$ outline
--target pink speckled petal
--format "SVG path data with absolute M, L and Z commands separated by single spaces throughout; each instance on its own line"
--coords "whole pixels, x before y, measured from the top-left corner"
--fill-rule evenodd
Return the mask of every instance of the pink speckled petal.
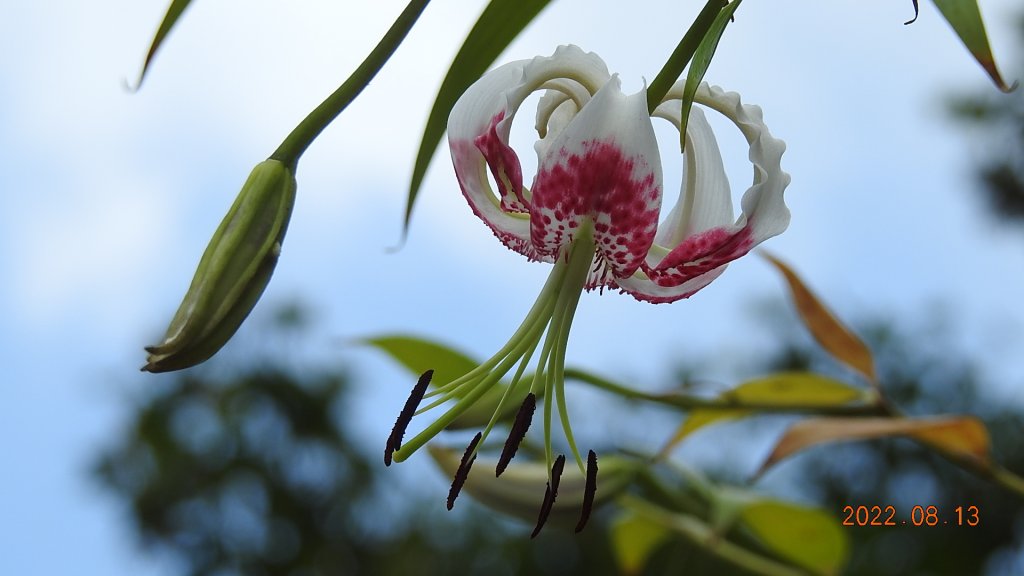
M 539 162 L 538 173 L 533 186 L 531 232 L 532 243 L 540 255 L 557 258 L 586 219 L 592 220 L 599 268 L 616 277 L 630 276 L 642 264 L 654 239 L 661 204 L 662 180 L 659 152 L 646 105 L 646 89 L 627 97 L 621 92 L 618 77 L 612 77 L 562 130 L 546 149 Z M 602 280 L 590 285 L 603 285 Z
M 749 159 L 754 166 L 754 181 L 741 200 L 742 214 L 734 223 L 725 222 L 723 195 L 729 193 L 720 157 L 709 148 L 714 139 L 705 123 L 698 119 L 692 133 L 688 127 L 688 150 L 694 154 L 687 164 L 687 170 L 707 170 L 710 177 L 698 176 L 691 193 L 689 181 L 694 175 L 689 173 L 680 200 L 643 265 L 633 277 L 618 279 L 617 285 L 638 299 L 653 302 L 669 302 L 690 296 L 722 273 L 728 263 L 744 255 L 761 242 L 784 231 L 791 217 L 782 195 L 791 178 L 781 168 L 781 157 L 785 149 L 784 142 L 772 137 L 763 121 L 760 107 L 741 104 L 738 94 L 702 84 L 698 89 L 695 101 L 724 114 L 737 125 L 750 145 Z M 681 97 L 681 85 L 677 85 L 668 95 L 668 99 Z M 673 122 L 672 111 L 663 104 L 658 110 Z M 690 124 L 699 117 L 691 115 Z M 698 143 L 697 138 L 711 138 Z
M 464 195 L 474 211 L 507 246 L 531 258 L 540 257 L 530 244 L 529 221 L 530 202 L 529 191 L 524 188 L 519 158 L 508 144 L 511 123 L 522 102 L 534 91 L 547 88 L 571 90 L 574 97 L 584 100 L 606 82 L 609 75 L 606 67 L 599 57 L 573 46 L 562 46 L 551 56 L 513 62 L 499 67 L 484 75 L 462 95 L 453 108 L 448 120 L 448 137 L 456 174 Z M 488 168 L 499 188 L 497 196 L 486 177 Z

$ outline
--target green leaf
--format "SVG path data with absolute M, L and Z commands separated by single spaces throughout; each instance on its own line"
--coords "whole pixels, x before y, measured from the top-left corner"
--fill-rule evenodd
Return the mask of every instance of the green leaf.
M 849 543 L 845 533 L 834 517 L 822 510 L 779 501 L 764 500 L 746 504 L 739 513 L 739 521 L 768 549 L 779 556 L 816 574 L 827 575 L 839 574 L 849 556 Z
M 688 118 L 698 86 L 704 78 L 725 29 L 742 0 L 733 0 L 724 8 L 717 15 L 695 51 L 693 58 L 688 71 L 683 93 L 680 132 L 680 148 L 685 150 L 685 137 Z
M 628 576 L 641 574 L 650 556 L 658 547 L 669 539 L 669 530 L 660 524 L 634 513 L 627 513 L 614 521 L 610 528 L 611 545 L 621 574 Z
M 877 387 L 877 382 L 872 353 L 865 343 L 861 340 L 828 310 L 792 269 L 782 261 L 762 250 L 762 255 L 782 273 L 790 289 L 791 295 L 800 316 L 805 325 L 819 344 L 829 353 L 837 359 L 864 376 L 873 386 Z
M 148 52 L 141 72 L 135 87 L 136 90 L 140 88 L 151 63 L 157 51 L 162 44 L 165 38 L 177 22 L 184 11 L 189 5 L 192 0 L 172 0 L 170 5 L 154 37 Z
M 976 0 L 934 0 L 935 4 L 961 40 L 976 60 L 988 74 L 997 87 L 1004 92 L 1012 91 L 1018 85 L 1009 86 L 1005 83 L 999 72 L 994 60 L 978 5 Z
M 727 0 L 709 0 L 684 35 L 675 49 L 656 76 L 647 89 L 648 110 L 652 113 L 681 75 L 686 66 L 713 25 L 717 16 L 727 4 Z
M 784 372 L 748 381 L 720 395 L 719 399 L 735 402 L 738 407 L 723 409 L 699 409 L 692 411 L 664 448 L 663 453 L 671 450 L 693 432 L 710 424 L 746 417 L 756 413 L 756 408 L 751 409 L 740 407 L 746 405 L 760 406 L 825 407 L 840 406 L 865 397 L 863 391 L 842 382 L 821 375 L 805 372 Z
M 446 129 L 449 113 L 457 100 L 467 88 L 481 76 L 500 54 L 539 13 L 551 0 L 492 0 L 482 13 L 467 36 L 449 68 L 436 97 L 428 118 L 414 165 L 406 207 L 404 226 L 408 230 L 414 203 L 429 165 Z
M 361 340 L 360 342 L 370 345 L 386 353 L 416 376 L 430 369 L 434 370 L 432 384 L 439 387 L 467 373 L 479 364 L 460 352 L 438 343 L 417 337 L 402 335 L 386 335 Z
M 464 375 L 477 367 L 479 363 L 460 352 L 439 343 L 417 337 L 404 335 L 387 335 L 360 340 L 360 342 L 374 347 L 384 352 L 416 376 L 430 369 L 434 370 L 431 386 L 442 386 Z M 480 428 L 488 424 L 503 397 L 508 386 L 507 380 L 497 383 L 478 400 L 452 421 L 446 428 L 453 430 Z M 522 399 L 533 380 L 533 374 L 527 373 L 519 380 L 512 397 Z M 521 405 L 516 402 L 506 402 L 498 416 L 498 422 L 514 417 Z

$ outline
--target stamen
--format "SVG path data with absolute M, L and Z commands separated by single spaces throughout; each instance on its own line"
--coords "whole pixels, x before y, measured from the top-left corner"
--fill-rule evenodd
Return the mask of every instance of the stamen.
M 551 474 L 551 478 L 547 485 L 546 491 L 537 524 L 530 537 L 535 538 L 539 533 L 546 522 L 549 516 L 556 498 L 561 474 L 563 472 L 565 461 L 565 455 L 559 455 L 556 459 L 552 467 Z
M 496 477 L 499 477 L 505 470 L 515 455 L 531 424 L 536 407 L 536 396 L 531 392 L 527 394 L 517 414 L 498 461 L 496 468 Z
M 384 461 L 386 466 L 391 466 L 393 453 L 401 448 L 401 443 L 407 427 L 411 421 L 418 405 L 422 399 L 430 382 L 434 372 L 433 370 L 427 370 L 420 377 L 400 413 L 385 446 Z
M 586 480 L 583 505 L 580 519 L 575 529 L 576 533 L 582 532 L 587 523 L 592 511 L 597 488 L 597 476 L 598 470 L 596 453 L 590 449 L 588 456 L 586 475 Z
M 454 477 L 447 499 L 447 509 L 452 510 L 456 499 L 468 477 L 472 465 L 475 460 L 476 456 L 475 450 L 482 437 L 482 433 L 478 432 L 468 446 L 464 454 Z

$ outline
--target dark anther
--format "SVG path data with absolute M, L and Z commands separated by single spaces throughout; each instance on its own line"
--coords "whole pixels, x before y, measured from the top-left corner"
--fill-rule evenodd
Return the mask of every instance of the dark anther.
M 482 433 L 478 432 L 468 446 L 462 458 L 453 480 L 447 499 L 447 509 L 452 510 L 454 503 L 467 479 L 473 463 L 476 457 L 475 450 L 482 437 Z
M 587 523 L 592 511 L 597 488 L 597 476 L 598 470 L 596 453 L 590 449 L 588 456 L 586 474 L 586 480 L 583 505 L 580 519 L 575 529 L 576 533 L 582 532 Z
M 914 18 L 904 23 L 904 25 L 908 25 L 913 23 L 917 20 L 919 13 L 919 4 L 918 0 L 912 0 L 915 16 L 914 14 Z
M 433 375 L 433 370 L 427 370 L 419 378 L 397 419 L 385 446 L 384 461 L 386 466 L 391 466 L 393 453 L 401 448 L 401 443 L 407 427 L 411 421 L 416 410 L 425 393 Z
M 552 467 L 551 474 L 551 480 L 548 482 L 537 524 L 530 537 L 535 538 L 539 533 L 548 519 L 554 503 L 556 499 L 560 478 L 564 468 L 565 460 L 565 455 L 559 455 L 556 459 Z
M 495 472 L 497 477 L 503 473 L 515 455 L 531 424 L 536 407 L 536 396 L 531 392 L 526 397 L 517 414 L 498 461 Z

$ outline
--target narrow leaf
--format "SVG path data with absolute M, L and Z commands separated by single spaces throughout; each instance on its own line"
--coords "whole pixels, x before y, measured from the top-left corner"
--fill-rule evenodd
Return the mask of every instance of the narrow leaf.
M 871 384 L 878 387 L 872 354 L 866 345 L 830 312 L 789 266 L 773 256 L 763 252 L 764 256 L 783 274 L 789 286 L 792 298 L 804 323 L 820 345 L 834 357 L 866 377 Z
M 612 549 L 621 574 L 631 576 L 642 574 L 649 557 L 662 544 L 668 540 L 670 534 L 668 529 L 659 524 L 634 513 L 627 513 L 611 523 L 610 534 Z
M 733 0 L 724 8 L 717 15 L 695 51 L 692 62 L 689 67 L 683 93 L 680 132 L 680 148 L 685 149 L 685 137 L 688 118 L 696 92 L 707 71 L 725 29 L 742 0 Z
M 500 54 L 539 13 L 548 4 L 550 0 L 491 0 L 467 36 L 449 68 L 436 97 L 428 118 L 414 165 L 406 207 L 404 226 L 408 229 L 414 203 L 429 165 L 445 131 L 449 114 L 456 101 L 467 88 L 482 75 Z
M 177 22 L 184 11 L 189 5 L 192 0 L 172 0 L 172 1 L 153 39 L 145 60 L 137 82 L 134 88 L 136 91 L 140 88 L 152 61 L 156 53 L 162 44 L 165 38 Z
M 738 408 L 716 409 L 699 409 L 692 411 L 661 452 L 666 454 L 693 432 L 711 424 L 742 418 L 755 414 L 756 410 L 742 408 L 743 405 L 768 406 L 817 407 L 840 406 L 865 397 L 861 390 L 837 380 L 816 374 L 804 372 L 783 372 L 746 382 L 720 395 L 719 399 L 735 402 Z
M 822 510 L 779 501 L 765 500 L 745 505 L 739 515 L 739 521 L 767 548 L 781 557 L 816 574 L 827 575 L 838 575 L 848 559 L 850 546 L 845 532 L 834 517 Z
M 974 58 L 983 68 L 998 88 L 1004 92 L 1012 91 L 1016 86 L 1016 81 L 1012 87 L 1007 85 L 1000 74 L 994 60 L 978 5 L 976 0 L 934 0 L 935 4 Z
M 870 439 L 894 436 L 905 436 L 925 444 L 955 459 L 967 460 L 986 469 L 990 463 L 990 442 L 987 430 L 979 420 L 973 417 L 947 416 L 915 419 L 871 418 L 818 418 L 801 421 L 790 427 L 779 441 L 758 472 L 760 474 L 784 458 L 816 445 L 829 442 Z
M 703 38 L 707 35 L 717 16 L 727 4 L 727 0 L 708 0 L 704 7 L 681 39 L 679 43 L 647 89 L 648 111 L 652 112 L 662 101 L 692 58 Z

